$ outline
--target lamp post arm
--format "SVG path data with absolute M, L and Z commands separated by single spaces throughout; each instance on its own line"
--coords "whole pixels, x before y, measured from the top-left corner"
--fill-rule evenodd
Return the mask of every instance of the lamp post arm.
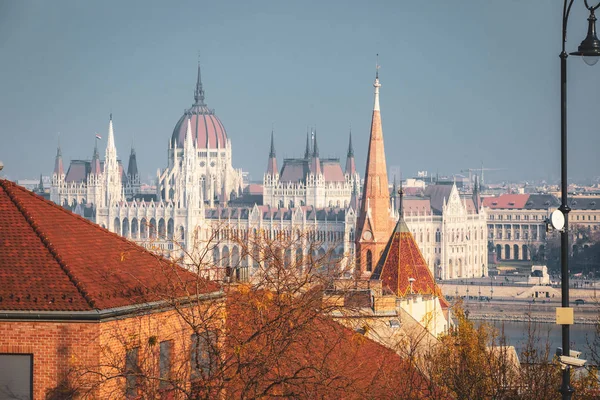
M 565 47 L 567 35 L 567 26 L 568 20 L 573 2 L 575 1 L 573 0 L 564 0 L 563 12 L 562 25 L 562 53 L 566 54 Z M 587 0 L 586 1 L 586 7 L 587 5 Z
M 600 8 L 600 2 L 595 6 L 594 7 L 590 7 L 588 3 L 588 0 L 584 0 L 584 3 L 586 7 L 589 11 L 594 11 Z

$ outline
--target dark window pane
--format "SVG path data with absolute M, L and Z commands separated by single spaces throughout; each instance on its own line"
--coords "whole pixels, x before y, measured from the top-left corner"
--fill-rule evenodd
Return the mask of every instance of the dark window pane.
M 0 399 L 18 399 L 29 400 L 33 398 L 32 391 L 32 382 L 33 378 L 32 365 L 33 356 L 21 354 L 0 354 Z
M 216 362 L 216 333 L 212 331 L 196 334 L 191 335 L 191 378 L 194 379 L 209 376 L 213 371 L 214 366 Z
M 172 341 L 164 341 L 160 343 L 159 366 L 160 380 L 160 387 L 163 388 L 168 386 L 168 379 L 170 378 L 171 368 Z
M 125 366 L 126 382 L 126 393 L 127 397 L 133 397 L 137 396 L 137 373 L 139 373 L 138 362 L 138 348 L 137 347 L 128 350 L 126 354 Z

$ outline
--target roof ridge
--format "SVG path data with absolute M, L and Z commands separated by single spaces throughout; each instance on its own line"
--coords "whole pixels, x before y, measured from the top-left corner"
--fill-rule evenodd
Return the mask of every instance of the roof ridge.
M 9 181 L 0 179 L 0 184 L 17 209 L 23 216 L 27 222 L 31 227 L 42 243 L 46 247 L 53 258 L 54 258 L 68 278 L 91 308 L 97 308 L 94 300 L 89 295 L 87 291 L 80 282 L 76 280 L 66 263 L 62 259 L 54 247 L 46 238 L 42 233 L 36 222 L 32 220 L 31 216 L 18 200 L 12 192 L 12 189 L 7 189 L 11 186 L 18 188 L 16 184 L 10 183 L 9 185 L 5 184 Z

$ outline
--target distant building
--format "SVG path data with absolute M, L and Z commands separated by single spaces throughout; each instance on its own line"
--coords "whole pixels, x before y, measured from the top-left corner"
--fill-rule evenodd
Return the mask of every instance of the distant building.
M 348 208 L 353 194 L 358 195 L 360 188 L 360 178 L 356 170 L 351 134 L 350 136 L 345 169 L 341 166 L 339 158 L 321 158 L 319 154 L 316 130 L 312 130 L 310 137 L 307 133 L 304 158 L 296 159 L 284 159 L 282 169 L 278 172 L 273 133 L 271 137 L 271 146 L 267 170 L 264 176 L 263 185 L 263 204 L 278 207 L 313 206 L 318 208 L 327 207 L 337 207 Z
M 455 184 L 451 182 L 445 182 L 427 186 L 422 195 L 406 197 L 403 203 L 403 212 L 406 223 L 410 229 L 432 273 L 439 279 L 447 279 L 480 277 L 488 275 L 487 223 L 487 212 L 481 201 L 477 183 L 471 196 L 461 196 Z
M 503 260 L 543 260 L 546 249 L 546 220 L 550 213 L 560 205 L 559 200 L 555 196 L 547 194 L 504 194 L 496 197 L 488 197 L 484 199 L 483 203 L 487 210 L 488 218 L 488 246 L 498 261 Z

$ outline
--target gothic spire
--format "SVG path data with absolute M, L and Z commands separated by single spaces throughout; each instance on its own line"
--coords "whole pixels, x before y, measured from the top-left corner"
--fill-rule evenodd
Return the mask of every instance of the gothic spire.
M 307 128 L 306 145 L 304 158 L 307 159 L 309 158 L 311 154 L 310 149 L 310 145 L 309 132 Z
M 352 142 L 352 134 L 350 129 L 349 138 L 349 144 L 348 148 L 347 157 L 354 157 L 354 152 Z
M 205 95 L 202 84 L 201 77 L 201 70 L 200 61 L 198 61 L 197 83 L 196 86 L 194 94 L 195 104 L 196 105 L 205 105 L 204 101 L 205 99 Z
M 316 127 L 313 132 L 313 157 L 319 157 L 319 153 L 317 141 L 317 136 Z
M 345 171 L 346 174 L 350 174 L 352 175 L 356 173 L 356 169 L 354 156 L 354 152 L 352 142 L 352 137 L 351 132 L 350 130 L 349 140 L 349 144 L 348 148 L 346 164 Z
M 380 85 L 377 71 L 374 85 L 375 99 L 372 114 L 372 121 L 361 205 L 357 223 L 357 254 L 360 261 L 360 272 L 369 276 L 383 249 L 393 227 L 390 210 L 390 198 L 383 136 L 379 103 L 379 91 Z
M 278 171 L 277 168 L 276 154 L 275 150 L 274 139 L 274 133 L 272 129 L 271 136 L 271 144 L 268 163 L 267 170 L 267 174 L 272 175 L 270 176 L 276 175 Z
M 272 129 L 271 135 L 271 139 L 270 152 L 269 157 L 273 158 L 276 157 L 274 141 L 274 132 Z

